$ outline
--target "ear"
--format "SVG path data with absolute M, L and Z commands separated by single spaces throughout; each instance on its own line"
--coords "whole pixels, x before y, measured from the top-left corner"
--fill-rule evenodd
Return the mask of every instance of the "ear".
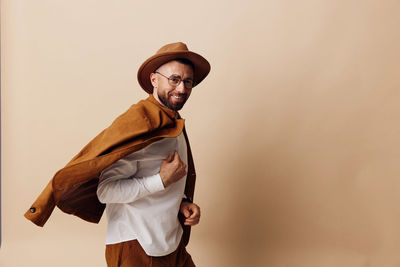
M 151 73 L 150 76 L 150 80 L 152 84 L 153 88 L 157 88 L 158 86 L 158 82 L 157 75 L 155 73 Z

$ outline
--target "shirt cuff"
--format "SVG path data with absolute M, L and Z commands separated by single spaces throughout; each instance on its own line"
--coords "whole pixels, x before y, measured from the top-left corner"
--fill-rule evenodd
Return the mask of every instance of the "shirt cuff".
M 144 178 L 145 184 L 145 186 L 148 191 L 152 193 L 163 190 L 165 189 L 161 178 L 160 174 L 155 174 L 157 175 L 150 176 L 145 179 Z

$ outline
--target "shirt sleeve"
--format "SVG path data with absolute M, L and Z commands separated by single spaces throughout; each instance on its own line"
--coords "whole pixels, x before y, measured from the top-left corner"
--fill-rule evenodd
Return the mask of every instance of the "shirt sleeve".
M 100 174 L 98 187 L 97 190 L 97 197 L 101 203 L 130 203 L 150 194 L 163 190 L 164 188 L 161 177 L 158 173 L 154 175 L 146 177 L 135 177 L 138 166 L 138 160 L 131 160 L 128 156 L 117 161 L 108 167 Z

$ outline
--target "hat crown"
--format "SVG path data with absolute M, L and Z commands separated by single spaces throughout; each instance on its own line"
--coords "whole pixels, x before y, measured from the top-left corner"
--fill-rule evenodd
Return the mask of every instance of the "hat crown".
M 181 42 L 175 42 L 177 43 L 173 43 L 165 45 L 162 47 L 157 51 L 157 54 L 169 52 L 174 52 L 189 51 L 185 43 Z

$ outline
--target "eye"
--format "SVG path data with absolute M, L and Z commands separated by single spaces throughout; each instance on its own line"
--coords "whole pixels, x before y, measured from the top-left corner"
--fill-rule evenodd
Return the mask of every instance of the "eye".
M 181 80 L 182 79 L 178 76 L 173 76 L 171 77 L 170 78 L 170 79 L 172 82 L 176 84 L 180 82 Z
M 184 80 L 184 83 L 186 87 L 192 87 L 193 85 L 193 80 L 189 79 L 185 79 L 187 80 Z

